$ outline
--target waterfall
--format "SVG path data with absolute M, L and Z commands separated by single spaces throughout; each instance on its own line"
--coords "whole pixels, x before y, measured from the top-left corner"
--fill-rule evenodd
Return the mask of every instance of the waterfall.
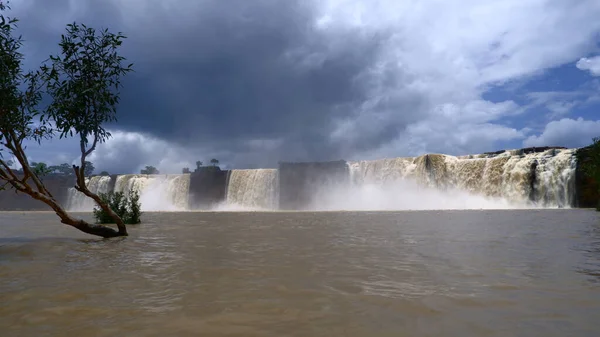
M 217 209 L 224 210 L 388 210 L 411 209 L 470 209 L 493 208 L 566 207 L 574 206 L 576 194 L 575 174 L 577 168 L 576 149 L 521 149 L 493 153 L 461 156 L 434 154 L 411 157 L 349 162 L 341 161 L 318 163 L 280 163 L 279 169 L 251 169 L 230 171 L 226 180 L 224 172 L 217 181 L 213 176 L 204 179 L 210 179 L 212 183 L 205 181 L 196 176 L 193 201 L 197 203 L 199 194 L 210 195 L 213 204 L 224 201 Z M 176 211 L 189 210 L 190 174 L 156 175 L 118 175 L 115 182 L 105 175 L 86 178 L 87 187 L 94 193 L 107 193 L 114 186 L 114 191 L 128 192 L 132 187 L 140 191 L 140 199 L 143 211 Z M 94 202 L 72 188 L 68 192 L 67 208 L 73 211 L 92 211 Z
M 549 155 L 538 158 L 535 174 L 536 178 L 535 185 L 535 199 L 541 206 L 550 207 L 570 207 L 573 203 L 575 199 L 575 174 L 577 164 L 575 154 L 575 150 L 564 150 L 562 151 L 553 153 Z
M 386 186 L 400 182 L 411 182 L 422 188 L 436 189 L 442 191 L 461 191 L 491 199 L 501 199 L 514 205 L 525 205 L 547 207 L 568 207 L 573 204 L 575 196 L 575 181 L 576 159 L 574 149 L 550 149 L 542 152 L 523 154 L 521 150 L 507 151 L 497 154 L 472 155 L 459 157 L 437 154 L 431 154 L 413 158 L 398 158 L 367 161 L 349 162 L 350 175 L 353 186 Z
M 228 207 L 236 207 L 254 209 L 278 209 L 278 169 L 246 169 L 244 170 L 232 170 L 228 179 L 226 196 L 226 200 Z
M 82 193 L 78 191 L 73 187 L 69 187 L 67 194 L 67 204 L 66 208 L 70 211 L 92 211 L 95 204 L 93 200 Z M 85 178 L 86 185 L 90 191 L 96 194 L 109 192 L 111 180 L 111 176 L 95 176 Z
M 139 192 L 140 196 L 141 207 L 143 211 L 182 211 L 188 209 L 188 202 L 190 179 L 190 174 L 175 174 L 155 175 L 129 174 L 117 176 L 114 192 L 123 192 L 127 195 L 132 188 Z

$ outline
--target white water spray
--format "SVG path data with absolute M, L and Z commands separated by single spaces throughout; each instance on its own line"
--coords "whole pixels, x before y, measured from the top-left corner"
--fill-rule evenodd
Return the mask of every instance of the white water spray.
M 92 211 L 95 203 L 92 199 L 86 196 L 72 187 L 69 187 L 67 194 L 67 210 L 77 212 L 85 212 Z M 103 193 L 108 193 L 111 180 L 111 176 L 94 176 L 90 178 L 85 178 L 86 185 L 91 192 L 96 194 Z
M 123 192 L 127 195 L 132 188 L 139 192 L 142 211 L 184 211 L 188 209 L 190 174 L 151 175 L 134 174 L 130 175 L 119 175 L 116 180 L 114 192 Z

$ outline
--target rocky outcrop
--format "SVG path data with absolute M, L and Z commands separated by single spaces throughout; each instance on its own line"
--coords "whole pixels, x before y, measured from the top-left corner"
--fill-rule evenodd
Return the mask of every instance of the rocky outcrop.
M 521 155 L 544 152 L 551 149 L 568 149 L 565 147 L 561 147 L 555 146 L 553 147 L 548 146 L 544 147 L 531 147 L 514 150 L 517 153 Z M 501 154 L 507 151 L 508 150 L 498 150 L 500 151 L 488 152 L 484 152 L 483 154 L 491 156 L 493 156 Z
M 225 199 L 227 184 L 227 177 L 230 171 L 222 170 L 218 167 L 203 167 L 190 174 L 189 199 L 189 209 L 194 210 L 206 210 L 219 203 L 223 202 Z

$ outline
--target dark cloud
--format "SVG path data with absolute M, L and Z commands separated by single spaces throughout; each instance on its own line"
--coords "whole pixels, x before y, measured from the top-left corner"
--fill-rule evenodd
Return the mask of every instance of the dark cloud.
M 118 123 L 110 128 L 127 131 L 98 151 L 96 158 L 103 165 L 125 171 L 156 162 L 167 168 L 216 157 L 224 163 L 239 167 L 272 167 L 280 160 L 329 160 L 411 155 L 433 152 L 457 154 L 497 150 L 498 142 L 517 142 L 530 135 L 513 113 L 521 107 L 481 98 L 490 85 L 523 79 L 517 91 L 533 76 L 592 52 L 592 40 L 600 30 L 598 1 L 589 0 L 567 8 L 547 2 L 505 5 L 476 1 L 464 1 L 459 5 L 436 1 L 420 1 L 418 7 L 409 2 L 380 0 L 321 1 L 313 0 L 126 0 L 14 0 L 13 11 L 21 20 L 21 30 L 26 40 L 27 65 L 32 66 L 57 50 L 57 43 L 66 23 L 76 21 L 124 32 L 128 37 L 122 52 L 134 65 L 136 72 L 125 78 Z M 129 156 L 130 151 L 144 153 Z
M 182 145 L 209 144 L 236 152 L 247 150 L 247 142 L 256 139 L 280 139 L 282 144 L 267 155 L 269 162 L 275 157 L 286 160 L 324 160 L 341 155 L 339 148 L 328 140 L 335 119 L 351 116 L 366 98 L 365 86 L 356 80 L 377 58 L 380 37 L 355 31 L 323 32 L 315 28 L 315 14 L 309 1 L 220 1 L 203 1 L 199 4 L 177 2 L 189 6 L 172 11 L 146 6 L 134 14 L 132 21 L 109 1 L 82 1 L 71 19 L 92 25 L 110 27 L 112 31 L 123 30 L 128 37 L 123 53 L 135 64 L 136 71 L 124 81 L 118 128 L 125 130 L 142 131 Z M 38 0 L 21 16 L 24 34 L 35 47 L 35 55 L 48 54 L 62 26 L 47 26 L 55 21 L 46 19 L 75 9 L 68 7 L 75 2 Z M 381 135 L 386 138 L 393 137 L 392 127 Z

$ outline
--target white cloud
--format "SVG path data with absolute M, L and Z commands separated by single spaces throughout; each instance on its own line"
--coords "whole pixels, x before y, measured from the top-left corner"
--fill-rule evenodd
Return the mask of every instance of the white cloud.
M 284 151 L 281 147 L 281 141 L 277 139 L 251 139 L 246 141 L 241 150 L 233 152 L 228 150 L 219 150 L 226 147 L 213 144 L 209 147 L 196 144 L 191 144 L 186 147 L 161 139 L 151 135 L 137 132 L 115 131 L 109 130 L 112 135 L 106 142 L 98 145 L 96 149 L 88 158 L 94 165 L 96 174 L 105 170 L 112 174 L 123 174 L 138 173 L 146 166 L 154 166 L 162 173 L 181 173 L 185 166 L 193 171 L 198 160 L 202 161 L 204 165 L 209 165 L 212 158 L 218 159 L 220 167 L 224 169 L 234 168 L 262 167 L 265 163 L 256 162 L 257 157 L 263 157 L 272 152 Z M 59 139 L 55 138 L 40 144 L 28 142 L 26 152 L 30 161 L 43 162 L 49 165 L 56 165 L 64 163 L 78 164 L 80 160 L 78 142 L 76 138 Z
M 531 103 L 527 105 L 527 109 L 541 106 L 545 108 L 550 112 L 548 116 L 552 119 L 566 115 L 572 112 L 577 107 L 585 102 L 586 97 L 590 97 L 593 93 L 582 91 L 572 91 L 568 92 L 552 91 L 546 92 L 531 92 L 526 95 L 531 101 Z
M 262 139 L 256 139 L 248 140 L 244 147 L 245 151 L 233 152 L 229 150 L 222 150 L 223 146 L 216 144 L 210 144 L 210 147 L 196 144 L 191 144 L 187 146 L 183 146 L 146 134 L 135 132 L 116 131 L 108 141 L 97 148 L 89 158 L 94 163 L 97 172 L 104 170 L 114 173 L 138 173 L 147 165 L 155 166 L 161 173 L 180 173 L 185 166 L 193 171 L 196 166 L 196 161 L 202 161 L 204 165 L 209 165 L 212 158 L 218 159 L 220 168 L 226 169 L 234 167 L 245 168 L 244 165 L 252 165 L 252 157 L 279 150 L 280 140 Z
M 146 134 L 135 132 L 111 131 L 112 135 L 105 143 L 98 144 L 96 149 L 88 158 L 94 165 L 96 174 L 105 170 L 111 173 L 139 173 L 147 164 L 158 168 L 161 173 L 180 173 L 185 166 L 193 170 L 198 153 L 202 152 L 202 148 L 185 148 Z M 77 164 L 80 159 L 78 142 L 76 138 L 59 139 L 55 138 L 40 145 L 28 142 L 26 152 L 30 162 L 44 162 L 50 165 L 57 165 L 62 163 Z M 204 151 L 204 156 L 200 158 L 208 164 L 208 156 L 220 154 L 209 151 Z
M 586 70 L 590 72 L 593 76 L 600 76 L 600 56 L 595 56 L 597 57 L 587 58 L 582 58 L 576 63 L 576 67 L 581 70 L 586 71 Z
M 347 142 L 367 132 L 378 133 L 395 120 L 404 119 L 409 122 L 399 132 L 397 139 L 391 143 L 382 145 L 378 153 L 388 155 L 414 153 L 443 150 L 451 153 L 489 150 L 496 141 L 524 138 L 524 132 L 498 124 L 499 119 L 524 111 L 512 102 L 496 104 L 482 100 L 482 93 L 493 84 L 522 79 L 576 59 L 593 48 L 594 37 L 600 30 L 600 1 L 582 1 L 575 5 L 550 1 L 461 1 L 459 5 L 455 2 L 437 1 L 404 2 L 389 0 L 370 1 L 344 0 L 331 0 L 321 8 L 320 30 L 343 26 L 360 27 L 364 33 L 392 32 L 379 62 L 386 65 L 384 75 L 390 77 L 396 75 L 394 88 L 387 85 L 373 91 L 373 100 L 409 93 L 411 99 L 418 97 L 427 103 L 413 111 L 402 109 L 375 112 L 366 110 L 351 120 L 345 119 L 338 122 L 338 128 L 332 133 L 332 139 Z M 577 102 L 562 100 L 544 102 L 554 117 L 567 114 Z M 385 78 L 375 67 L 369 75 L 378 79 Z M 416 114 L 417 120 L 408 116 Z
M 523 145 L 527 147 L 536 146 L 554 146 L 577 147 L 582 147 L 591 144 L 592 138 L 600 136 L 600 120 L 596 121 L 585 120 L 582 118 L 574 119 L 564 118 L 557 121 L 552 121 L 547 124 L 543 132 L 538 136 L 531 136 L 524 140 Z
M 90 161 L 92 161 L 98 171 L 106 170 L 115 173 L 138 173 L 143 168 L 148 165 L 156 167 L 162 173 L 180 173 L 183 167 L 188 167 L 193 168 L 191 159 L 193 158 L 187 150 L 173 145 L 152 136 L 134 132 L 129 132 L 117 131 L 112 133 L 112 137 L 105 143 L 98 146 L 96 150 L 90 157 Z

